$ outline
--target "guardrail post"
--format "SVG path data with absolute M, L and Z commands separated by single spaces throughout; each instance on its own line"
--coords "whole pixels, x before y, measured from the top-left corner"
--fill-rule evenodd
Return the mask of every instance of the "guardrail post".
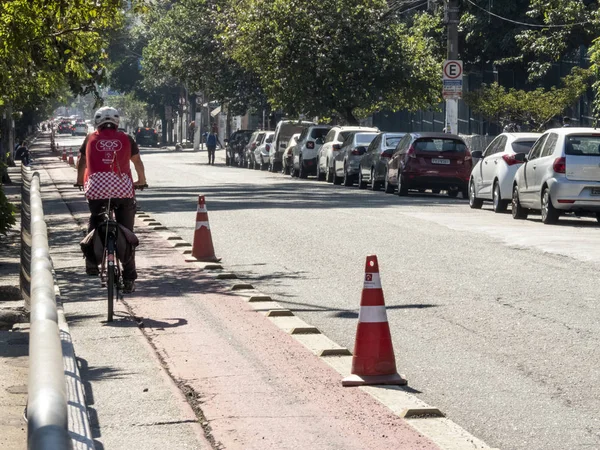
M 72 450 L 72 443 L 68 430 L 68 411 L 63 359 L 59 329 L 51 261 L 50 259 L 46 224 L 44 218 L 40 189 L 39 173 L 35 172 L 31 177 L 30 190 L 31 269 L 30 302 L 30 331 L 28 397 L 27 415 L 28 425 L 28 450 Z

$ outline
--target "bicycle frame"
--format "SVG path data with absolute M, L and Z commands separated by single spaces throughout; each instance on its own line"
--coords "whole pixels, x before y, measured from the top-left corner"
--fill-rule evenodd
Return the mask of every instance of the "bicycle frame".
M 105 235 L 104 238 L 104 246 L 103 257 L 101 267 L 101 278 L 103 285 L 106 285 L 108 290 L 108 322 L 113 321 L 114 305 L 115 298 L 119 301 L 119 292 L 121 289 L 121 274 L 120 265 L 117 253 L 117 246 L 118 224 L 114 217 L 114 211 L 111 207 L 111 199 L 109 199 L 106 212 L 106 220 L 100 226 L 104 226 Z

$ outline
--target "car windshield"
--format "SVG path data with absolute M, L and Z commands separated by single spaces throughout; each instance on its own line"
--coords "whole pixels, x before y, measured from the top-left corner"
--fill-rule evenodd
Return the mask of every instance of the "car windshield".
M 377 135 L 376 133 L 369 134 L 363 133 L 359 133 L 361 134 L 357 134 L 355 138 L 356 144 L 361 145 L 367 145 L 371 143 Z
M 464 152 L 466 149 L 466 145 L 461 141 L 455 139 L 433 138 L 424 138 L 416 141 L 414 145 L 416 151 L 431 152 Z
M 523 153 L 528 154 L 531 148 L 534 144 L 536 141 L 534 140 L 530 140 L 532 141 L 521 141 L 513 142 L 512 144 L 512 148 L 515 153 L 520 154 L 518 153 Z
M 386 136 L 385 144 L 386 148 L 395 148 L 403 136 L 388 136 L 387 138 Z
M 310 133 L 311 138 L 316 139 L 321 138 L 323 139 L 329 131 L 329 129 L 327 128 L 315 128 L 311 130 L 311 135 Z
M 565 147 L 565 155 L 572 155 L 600 156 L 600 134 L 596 134 L 592 135 L 572 135 L 566 136 Z

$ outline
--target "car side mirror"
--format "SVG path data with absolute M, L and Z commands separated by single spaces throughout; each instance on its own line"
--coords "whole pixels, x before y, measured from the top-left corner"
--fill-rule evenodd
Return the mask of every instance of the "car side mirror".
M 514 157 L 516 161 L 521 162 L 525 162 L 529 159 L 527 159 L 527 155 L 524 153 L 516 153 Z
M 482 159 L 483 157 L 483 152 L 481 151 L 473 151 L 471 154 L 472 158 L 477 159 Z

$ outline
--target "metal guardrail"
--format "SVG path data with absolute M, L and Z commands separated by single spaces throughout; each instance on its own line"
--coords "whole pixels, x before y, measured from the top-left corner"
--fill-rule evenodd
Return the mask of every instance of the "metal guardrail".
M 37 172 L 31 174 L 30 168 L 22 167 L 23 178 L 22 217 L 22 242 L 26 248 L 22 250 L 22 261 L 21 286 L 25 294 L 29 294 L 26 305 L 30 311 L 28 401 L 27 409 L 28 431 L 28 450 L 72 450 L 72 443 L 68 429 L 68 412 L 66 387 L 53 276 L 49 250 L 47 232 L 40 190 L 40 178 Z

